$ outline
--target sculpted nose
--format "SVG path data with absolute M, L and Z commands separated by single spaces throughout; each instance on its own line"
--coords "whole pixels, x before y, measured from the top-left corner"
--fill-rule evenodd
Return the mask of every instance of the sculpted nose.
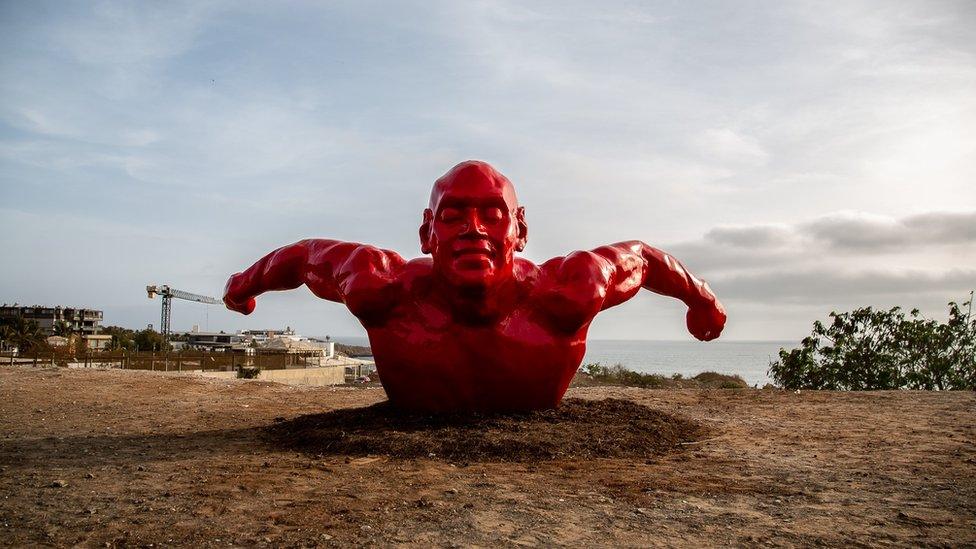
M 462 225 L 462 234 L 468 234 L 473 233 L 481 235 L 487 234 L 484 225 L 478 217 L 477 215 L 468 215 L 465 219 Z

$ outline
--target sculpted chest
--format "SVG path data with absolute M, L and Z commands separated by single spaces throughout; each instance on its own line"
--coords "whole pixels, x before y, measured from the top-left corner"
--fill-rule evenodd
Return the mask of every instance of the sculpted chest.
M 529 307 L 517 309 L 502 319 L 481 325 L 462 324 L 454 321 L 448 313 L 429 305 L 419 305 L 410 309 L 400 310 L 382 326 L 367 327 L 379 374 L 390 399 L 406 407 L 430 410 L 443 409 L 469 409 L 532 408 L 550 406 L 557 402 L 575 373 L 585 351 L 585 330 L 575 334 L 563 334 L 555 331 Z

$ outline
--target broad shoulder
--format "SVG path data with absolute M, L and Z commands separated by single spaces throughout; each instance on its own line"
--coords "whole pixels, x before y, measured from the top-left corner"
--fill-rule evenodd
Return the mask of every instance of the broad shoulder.
M 340 278 L 368 279 L 373 278 L 389 279 L 390 275 L 401 269 L 406 262 L 397 252 L 372 245 L 353 242 L 337 242 L 324 240 L 312 241 L 309 247 L 309 264 L 314 267 L 323 268 L 334 273 Z
M 612 263 L 599 254 L 589 251 L 576 251 L 566 255 L 553 258 L 539 266 L 540 274 L 538 287 L 540 297 L 557 316 L 565 318 L 568 326 L 578 326 L 592 319 L 601 306 L 614 271 Z
M 594 251 L 575 251 L 563 256 L 554 257 L 548 260 L 538 267 L 542 279 L 551 283 L 588 282 L 606 282 L 613 271 L 613 264 L 605 256 Z
M 613 270 L 611 263 L 605 258 L 593 252 L 587 251 L 577 251 L 566 255 L 552 258 L 539 266 L 539 282 L 537 286 L 540 308 L 547 313 L 554 325 L 566 333 L 574 333 L 589 323 L 601 308 Z
M 520 257 L 514 257 L 513 274 L 517 280 L 529 283 L 533 283 L 538 280 L 541 272 L 540 266 L 530 260 Z
M 418 276 L 429 275 L 432 271 L 433 265 L 431 257 L 419 257 L 405 261 L 400 270 L 402 276 Z
M 417 286 L 429 283 L 433 272 L 433 265 L 430 257 L 417 257 L 404 262 L 395 273 L 395 277 L 399 285 L 406 289 L 416 288 Z

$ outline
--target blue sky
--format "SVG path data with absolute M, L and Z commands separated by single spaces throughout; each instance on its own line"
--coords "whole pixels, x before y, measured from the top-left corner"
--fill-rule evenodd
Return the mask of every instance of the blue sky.
M 103 308 L 106 324 L 158 325 L 159 302 L 146 299 L 144 285 L 158 283 L 219 297 L 227 277 L 280 245 L 313 235 L 376 244 L 412 257 L 420 254 L 416 231 L 432 181 L 460 160 L 489 160 L 515 183 L 529 220 L 528 258 L 538 261 L 611 242 L 636 238 L 670 251 L 710 283 L 731 311 L 727 339 L 798 339 L 830 311 L 868 305 L 916 307 L 943 319 L 947 300 L 963 300 L 976 283 L 976 13 L 972 2 L 849 2 L 824 4 L 782 2 L 534 3 L 476 2 L 372 3 L 7 2 L 0 4 L 0 243 L 5 257 L 0 274 L 0 301 Z M 182 301 L 174 305 L 174 328 L 232 329 L 292 326 L 306 334 L 359 335 L 363 331 L 341 305 L 319 301 L 304 290 L 265 295 L 249 317 Z M 592 338 L 686 339 L 681 305 L 647 292 L 596 319 Z

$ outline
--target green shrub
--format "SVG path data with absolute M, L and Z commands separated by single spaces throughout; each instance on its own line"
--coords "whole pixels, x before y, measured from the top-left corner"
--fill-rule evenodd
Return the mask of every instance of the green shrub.
M 924 318 L 915 308 L 906 316 L 898 306 L 887 311 L 861 308 L 848 313 L 831 313 L 828 325 L 817 321 L 810 336 L 803 339 L 799 348 L 779 351 L 779 360 L 770 363 L 769 374 L 778 386 L 790 389 L 864 390 L 893 389 L 912 389 L 943 390 L 976 389 L 976 320 L 972 316 L 972 292 L 970 298 L 960 306 L 954 302 L 949 302 L 949 319 L 947 324 Z
M 251 367 L 237 366 L 237 378 L 242 379 L 256 379 L 259 375 L 261 371 L 259 367 Z
M 737 375 L 730 375 L 710 371 L 701 373 L 691 378 L 705 386 L 710 387 L 716 387 L 724 389 L 731 389 L 748 388 L 749 386 L 744 379 Z

